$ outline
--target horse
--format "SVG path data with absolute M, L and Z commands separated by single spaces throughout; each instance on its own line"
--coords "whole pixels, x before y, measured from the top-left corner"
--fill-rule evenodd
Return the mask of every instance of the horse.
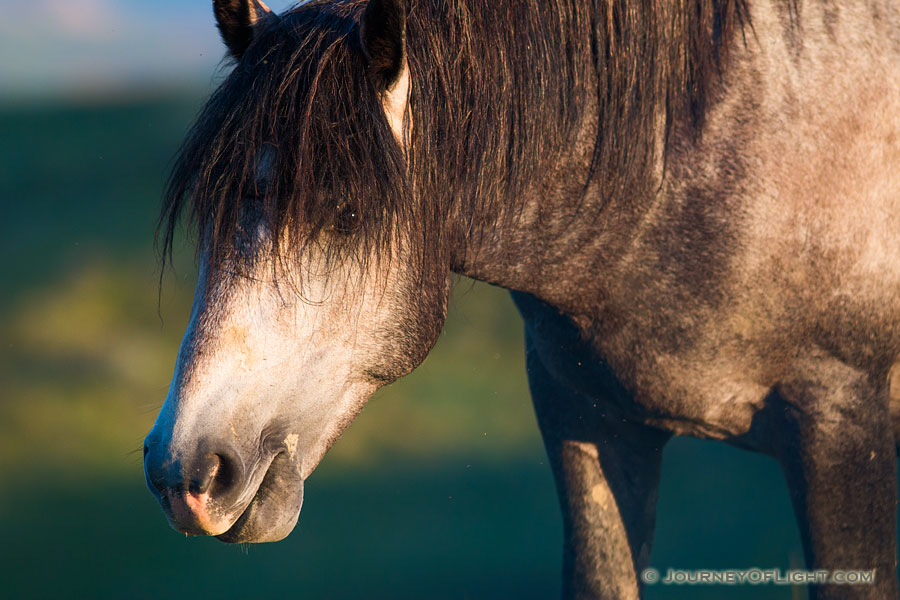
M 425 359 L 444 325 L 453 273 L 509 289 L 524 321 L 528 383 L 563 511 L 563 597 L 639 599 L 649 563 L 663 447 L 674 434 L 717 440 L 774 457 L 785 474 L 809 569 L 874 569 L 874 584 L 853 586 L 818 580 L 809 591 L 817 599 L 897 599 L 897 438 L 900 428 L 900 188 L 900 11 L 895 0 L 546 0 L 311 0 L 276 14 L 258 0 L 214 0 L 214 15 L 234 67 L 204 106 L 174 162 L 158 226 L 164 264 L 179 226 L 194 232 L 200 269 L 193 306 L 165 402 L 143 448 L 146 479 L 174 529 L 231 542 L 272 542 L 287 536 L 298 520 L 305 480 L 375 390 L 408 374 Z

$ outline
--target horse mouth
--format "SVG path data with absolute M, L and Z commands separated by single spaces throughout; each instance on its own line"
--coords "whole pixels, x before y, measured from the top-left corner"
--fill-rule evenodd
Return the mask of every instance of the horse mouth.
M 280 541 L 289 535 L 297 523 L 302 505 L 304 483 L 295 466 L 285 453 L 280 453 L 272 462 L 267 471 L 254 496 L 243 512 L 226 532 L 216 536 L 218 540 L 228 543 L 259 543 Z

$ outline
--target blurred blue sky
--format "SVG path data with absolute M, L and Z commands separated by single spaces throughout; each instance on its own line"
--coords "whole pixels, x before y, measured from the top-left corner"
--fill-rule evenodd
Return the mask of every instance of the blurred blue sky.
M 207 84 L 225 52 L 213 23 L 211 1 L 195 0 L 8 0 L 3 3 L 3 15 L 0 19 L 0 99 L 54 96 L 100 96 L 142 90 Z M 294 4 L 295 0 L 271 0 L 268 6 L 279 12 Z

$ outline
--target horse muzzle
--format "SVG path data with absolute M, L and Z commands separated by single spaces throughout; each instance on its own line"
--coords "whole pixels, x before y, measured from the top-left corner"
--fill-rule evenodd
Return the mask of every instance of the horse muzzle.
M 144 445 L 144 467 L 148 487 L 160 503 L 172 527 L 188 535 L 210 535 L 228 543 L 277 541 L 287 536 L 296 525 L 303 499 L 303 481 L 298 469 L 286 452 L 279 452 L 264 460 L 245 462 L 235 450 L 223 444 L 200 443 L 192 456 L 173 452 L 156 443 L 151 432 Z M 263 467 L 251 470 L 244 464 L 255 464 Z

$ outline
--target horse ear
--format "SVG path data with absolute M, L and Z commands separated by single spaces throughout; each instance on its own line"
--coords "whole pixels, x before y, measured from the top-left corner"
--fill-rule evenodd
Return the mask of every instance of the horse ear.
M 213 0 L 213 6 L 218 28 L 227 47 L 232 56 L 239 59 L 249 46 L 253 39 L 255 25 L 262 19 L 273 13 L 261 0 Z
M 369 69 L 377 88 L 382 91 L 390 91 L 404 74 L 406 69 L 406 21 L 405 8 L 402 0 L 370 0 L 361 18 L 360 31 L 362 47 L 369 64 Z

